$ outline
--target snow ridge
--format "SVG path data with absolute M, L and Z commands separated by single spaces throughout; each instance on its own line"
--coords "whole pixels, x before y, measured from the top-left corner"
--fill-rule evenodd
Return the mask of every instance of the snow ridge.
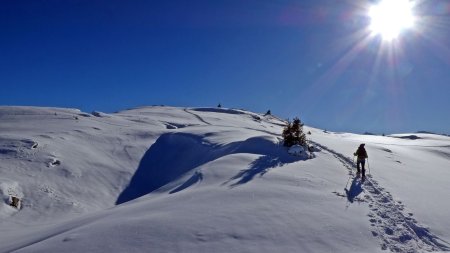
M 450 251 L 449 243 L 435 235 L 425 226 L 418 223 L 413 217 L 413 213 L 405 211 L 406 207 L 401 201 L 395 201 L 391 193 L 387 191 L 368 173 L 366 181 L 362 185 L 365 197 L 361 200 L 357 199 L 359 201 L 368 203 L 370 210 L 368 215 L 370 224 L 374 228 L 371 232 L 374 237 L 378 237 L 381 242 L 381 246 L 382 250 L 389 250 L 393 252 L 417 252 L 418 249 L 423 252 L 446 251 Z M 354 176 L 353 171 L 354 162 L 351 158 L 344 155 L 316 142 L 310 141 L 315 145 L 328 152 L 338 159 L 348 171 L 350 177 Z M 342 196 L 340 193 L 336 195 Z
M 197 118 L 197 119 L 207 125 L 211 125 L 210 123 L 206 121 L 201 117 L 199 115 L 192 112 L 186 108 L 182 110 L 186 111 L 185 112 L 190 114 Z

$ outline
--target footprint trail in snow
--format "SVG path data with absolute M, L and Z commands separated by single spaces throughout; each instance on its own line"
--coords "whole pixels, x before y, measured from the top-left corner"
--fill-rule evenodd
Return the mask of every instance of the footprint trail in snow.
M 399 201 L 395 201 L 391 193 L 385 190 L 371 175 L 367 175 L 367 179 L 364 183 L 364 202 L 368 203 L 370 210 L 368 215 L 372 230 L 371 232 L 373 236 L 379 238 L 382 250 L 389 250 L 393 252 L 417 252 L 450 251 L 449 244 L 430 232 L 426 226 L 420 224 L 413 218 L 413 214 L 405 212 L 405 206 Z M 318 143 L 312 142 L 315 145 L 326 151 L 339 160 L 348 171 L 350 176 L 352 174 L 353 160 L 346 156 Z

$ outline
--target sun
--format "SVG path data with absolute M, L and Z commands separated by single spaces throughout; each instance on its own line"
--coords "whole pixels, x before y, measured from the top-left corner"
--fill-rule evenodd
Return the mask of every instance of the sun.
M 371 20 L 370 27 L 372 34 L 376 35 L 380 35 L 384 40 L 391 41 L 397 38 L 401 32 L 405 30 L 413 27 L 415 22 L 415 18 L 413 14 L 413 5 L 411 1 L 405 0 L 382 0 L 378 4 L 371 7 L 369 11 L 369 16 Z

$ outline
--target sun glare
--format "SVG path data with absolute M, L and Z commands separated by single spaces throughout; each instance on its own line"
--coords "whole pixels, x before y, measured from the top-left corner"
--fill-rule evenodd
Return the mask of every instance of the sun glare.
M 412 14 L 413 5 L 410 1 L 406 0 L 383 0 L 376 5 L 372 6 L 369 12 L 369 16 L 371 20 L 370 29 L 373 34 L 380 35 L 385 40 L 390 41 L 397 38 L 402 31 L 406 29 L 414 27 L 415 19 L 413 13 Z

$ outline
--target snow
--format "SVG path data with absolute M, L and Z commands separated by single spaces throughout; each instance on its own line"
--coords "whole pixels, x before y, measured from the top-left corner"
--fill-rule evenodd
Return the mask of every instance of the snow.
M 348 133 L 335 133 L 304 126 L 315 152 L 306 156 L 290 155 L 282 145 L 280 136 L 285 122 L 275 117 L 238 109 L 216 108 L 185 108 L 154 106 L 137 108 L 108 114 L 96 111 L 91 114 L 74 109 L 27 107 L 0 107 L 0 194 L 3 200 L 0 204 L 0 252 L 283 252 L 425 252 L 450 250 L 450 227 L 448 194 L 450 190 L 449 177 L 450 137 L 425 133 L 408 133 L 389 136 L 359 135 Z M 353 154 L 360 143 L 365 143 L 369 157 L 367 181 L 361 182 L 354 172 Z M 13 195 L 22 198 L 22 209 L 16 209 L 8 205 L 8 198 Z
M 305 154 L 305 150 L 303 146 L 299 145 L 295 145 L 291 146 L 288 150 L 288 152 L 289 154 L 299 156 Z

